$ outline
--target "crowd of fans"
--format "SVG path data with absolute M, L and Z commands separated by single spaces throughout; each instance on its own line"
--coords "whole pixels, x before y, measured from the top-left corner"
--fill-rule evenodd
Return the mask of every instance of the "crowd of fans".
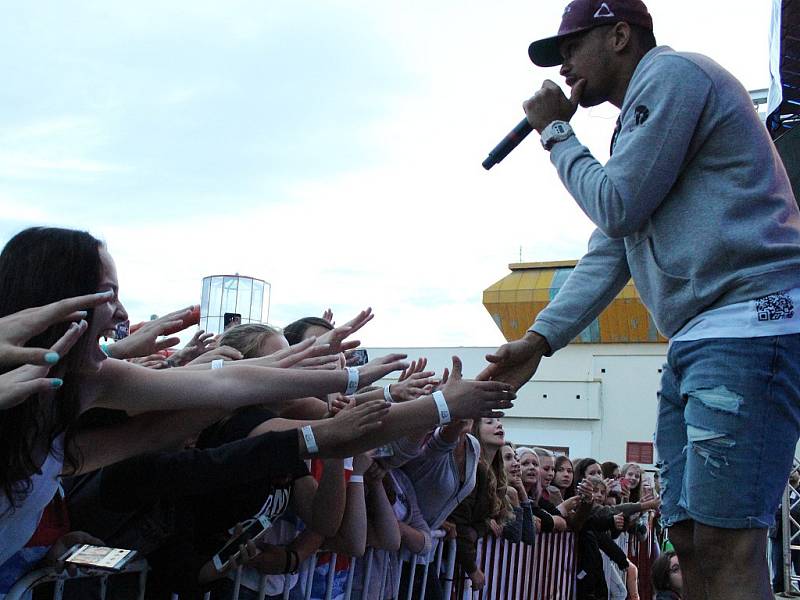
M 338 327 L 331 313 L 299 319 L 282 329 L 270 325 L 238 323 L 216 337 L 199 330 L 181 350 L 173 334 L 191 323 L 192 307 L 153 320 L 128 336 L 110 343 L 119 324 L 127 321 L 113 261 L 104 244 L 83 231 L 34 227 L 17 234 L 0 253 L 0 453 L 0 598 L 24 573 L 43 565 L 57 565 L 71 545 L 87 543 L 134 549 L 149 562 L 148 598 L 195 598 L 210 590 L 214 599 L 231 598 L 234 572 L 242 566 L 240 598 L 255 598 L 263 577 L 267 576 L 267 597 L 281 597 L 287 584 L 293 597 L 305 597 L 307 581 L 312 581 L 311 598 L 322 598 L 330 574 L 334 581 L 334 598 L 343 594 L 351 557 L 362 556 L 367 548 L 382 549 L 419 563 L 431 562 L 437 529 L 456 539 L 458 570 L 479 590 L 486 582 L 477 557 L 477 541 L 488 535 L 533 545 L 541 534 L 571 530 L 577 538 L 577 598 L 638 598 L 636 570 L 616 540 L 621 534 L 647 536 L 647 512 L 659 510 L 658 483 L 635 464 L 618 465 L 589 458 L 574 460 L 544 448 L 516 445 L 505 437 L 501 417 L 515 397 L 511 387 L 501 382 L 464 380 L 458 358 L 442 374 L 429 370 L 425 357 L 407 363 L 405 355 L 391 354 L 357 365 L 355 334 L 374 317 L 369 308 Z M 368 589 L 360 589 L 356 572 L 354 597 L 388 599 L 414 585 L 413 598 L 422 597 L 420 570 L 412 581 L 389 560 L 387 584 L 372 578 Z M 226 561 L 213 560 L 228 541 L 251 529 L 257 520 L 270 526 L 254 539 L 242 539 Z M 128 598 L 136 583 L 121 576 L 112 582 L 111 597 Z M 425 598 L 442 598 L 436 569 L 429 570 Z M 78 583 L 67 590 L 67 597 L 89 597 Z M 390 385 L 372 386 L 387 378 Z

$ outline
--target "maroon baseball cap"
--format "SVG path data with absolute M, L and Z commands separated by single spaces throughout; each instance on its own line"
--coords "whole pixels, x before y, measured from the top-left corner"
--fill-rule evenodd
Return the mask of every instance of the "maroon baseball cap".
M 642 0 L 574 0 L 566 7 L 557 35 L 531 43 L 528 50 L 529 57 L 535 65 L 546 67 L 554 66 L 562 64 L 562 57 L 559 51 L 559 44 L 561 40 L 568 36 L 591 29 L 598 26 L 612 24 L 622 21 L 652 30 L 653 26 L 652 18 Z

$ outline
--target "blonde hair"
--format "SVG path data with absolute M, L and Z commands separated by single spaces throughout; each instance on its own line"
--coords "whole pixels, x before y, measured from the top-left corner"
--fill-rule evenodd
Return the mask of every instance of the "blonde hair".
M 641 466 L 636 463 L 625 463 L 620 471 L 623 478 L 630 469 L 634 469 L 638 471 L 639 475 L 639 484 L 634 488 L 630 488 L 630 502 L 638 502 L 641 497 L 641 490 L 644 472 Z
M 516 448 L 516 450 L 518 459 L 522 462 L 522 456 L 525 454 L 529 454 L 536 457 L 537 465 L 537 475 L 528 493 L 531 498 L 537 503 L 541 493 L 540 480 L 538 476 L 538 469 L 539 459 L 538 455 L 532 447 L 520 446 Z
M 244 358 L 255 358 L 259 356 L 258 352 L 264 340 L 275 335 L 283 335 L 283 329 L 267 324 L 250 323 L 248 324 L 242 324 L 231 327 L 223 333 L 219 340 L 218 345 L 224 345 L 232 347 L 242 353 Z

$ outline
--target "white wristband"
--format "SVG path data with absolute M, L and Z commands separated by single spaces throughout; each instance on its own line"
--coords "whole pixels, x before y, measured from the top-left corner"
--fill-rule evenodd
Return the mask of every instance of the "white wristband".
M 364 479 L 363 475 L 351 475 L 349 479 L 348 483 L 362 483 L 363 485 Z
M 223 367 L 225 361 L 222 359 L 215 359 L 211 361 L 211 368 L 212 370 L 219 369 Z
M 386 385 L 383 390 L 384 394 L 384 399 L 387 401 L 385 402 L 394 403 L 395 401 L 391 394 L 390 389 L 390 385 Z
M 347 387 L 344 393 L 345 396 L 352 396 L 357 391 L 359 382 L 359 373 L 357 367 L 346 367 L 348 374 L 348 380 Z
M 305 442 L 306 448 L 309 454 L 317 454 L 319 450 L 312 429 L 310 425 L 306 425 L 301 428 L 301 431 Z
M 432 395 L 437 407 L 439 418 L 439 425 L 445 425 L 451 422 L 451 416 L 444 394 L 440 391 L 435 391 Z

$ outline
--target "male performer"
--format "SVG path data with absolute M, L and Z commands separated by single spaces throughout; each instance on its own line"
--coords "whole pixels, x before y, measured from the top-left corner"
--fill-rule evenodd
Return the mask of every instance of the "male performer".
M 631 277 L 661 332 L 672 339 L 661 383 L 656 443 L 662 464 L 663 519 L 678 554 L 688 600 L 771 599 L 766 559 L 766 534 L 789 474 L 800 427 L 800 215 L 783 165 L 743 86 L 710 58 L 655 46 L 651 17 L 641 0 L 575 0 L 566 7 L 557 36 L 531 43 L 528 54 L 539 67 L 561 65 L 560 73 L 572 89 L 569 99 L 549 80 L 522 106 L 567 189 L 596 226 L 587 251 L 554 300 L 540 314 L 523 339 L 502 345 L 480 377 L 508 381 L 519 387 L 532 377 L 542 357 L 559 350 L 591 323 Z M 621 110 L 611 142 L 613 156 L 602 166 L 580 142 L 568 123 L 578 106 L 589 107 L 608 101 Z

